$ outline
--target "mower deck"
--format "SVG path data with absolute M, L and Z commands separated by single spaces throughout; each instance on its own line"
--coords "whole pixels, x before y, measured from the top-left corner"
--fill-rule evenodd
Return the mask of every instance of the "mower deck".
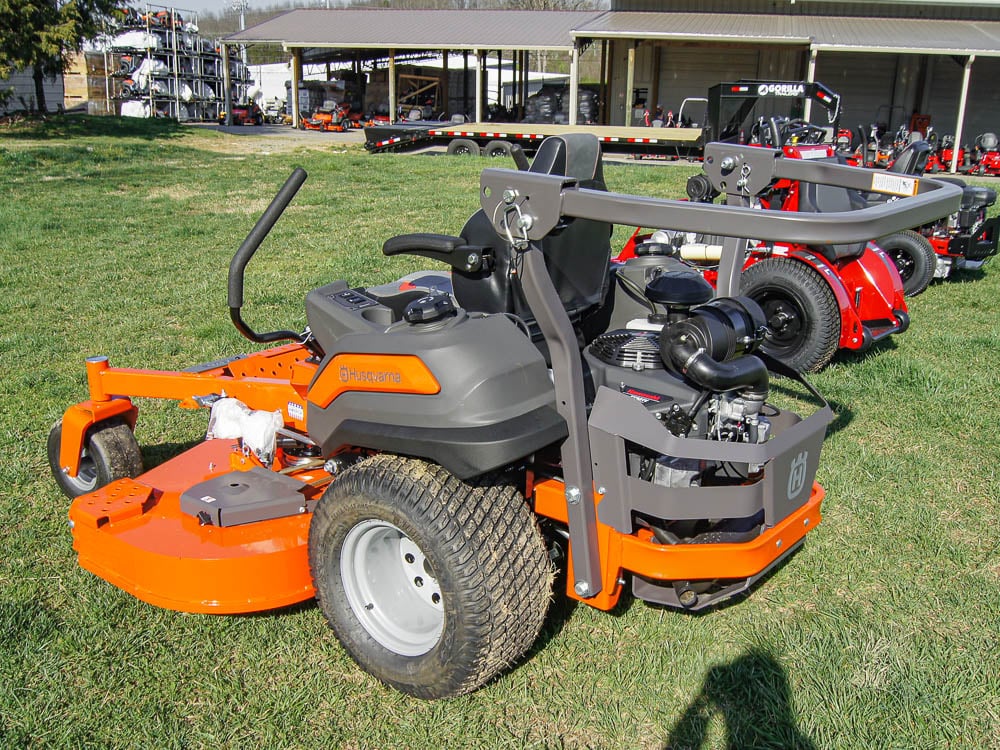
M 124 478 L 73 501 L 70 511 L 74 545 L 82 567 L 150 604 L 180 611 L 223 614 L 255 612 L 290 605 L 313 598 L 314 590 L 306 556 L 311 503 L 321 492 L 305 483 L 327 478 L 326 472 L 303 470 L 297 478 L 304 482 L 305 511 L 294 515 L 235 526 L 202 525 L 197 518 L 181 510 L 181 495 L 190 487 L 210 478 L 257 467 L 229 440 L 208 440 L 132 480 Z

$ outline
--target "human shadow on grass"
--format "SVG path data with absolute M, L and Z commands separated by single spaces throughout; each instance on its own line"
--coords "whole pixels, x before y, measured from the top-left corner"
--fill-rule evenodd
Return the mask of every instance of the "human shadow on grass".
M 720 713 L 725 725 L 725 747 L 729 750 L 753 749 L 817 750 L 815 743 L 797 728 L 791 705 L 790 687 L 785 672 L 772 655 L 761 649 L 753 649 L 730 663 L 713 667 L 708 671 L 701 689 L 678 720 L 664 746 L 664 750 L 698 750 L 706 746 L 708 727 L 713 716 Z

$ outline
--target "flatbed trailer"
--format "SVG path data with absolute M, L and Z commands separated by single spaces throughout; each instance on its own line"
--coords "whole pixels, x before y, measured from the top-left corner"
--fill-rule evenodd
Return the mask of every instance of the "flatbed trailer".
M 529 154 L 535 151 L 543 140 L 549 136 L 573 133 L 592 133 L 600 140 L 604 151 L 675 158 L 701 158 L 704 142 L 703 128 L 666 127 L 657 128 L 614 126 L 522 123 L 496 123 L 409 122 L 365 127 L 366 149 L 372 153 L 410 150 L 438 145 L 446 145 L 450 153 L 480 154 L 498 156 L 509 154 L 511 146 L 518 145 Z

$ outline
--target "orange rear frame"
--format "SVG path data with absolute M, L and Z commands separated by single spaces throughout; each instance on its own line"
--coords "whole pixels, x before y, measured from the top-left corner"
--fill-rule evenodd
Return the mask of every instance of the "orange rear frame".
M 617 603 L 623 590 L 623 574 L 627 572 L 658 581 L 729 579 L 749 578 L 763 571 L 784 555 L 790 552 L 821 519 L 820 508 L 825 492 L 819 484 L 814 483 L 809 500 L 777 524 L 752 540 L 742 543 L 665 545 L 656 541 L 650 532 L 642 530 L 633 534 L 626 534 L 598 521 L 597 528 L 598 547 L 602 573 L 602 590 L 596 595 L 586 599 L 574 592 L 572 555 L 568 554 L 567 596 L 602 610 L 611 610 Z M 562 523 L 568 523 L 564 482 L 548 479 L 536 483 L 533 492 L 535 513 Z M 595 492 L 595 501 L 599 507 L 603 496 Z

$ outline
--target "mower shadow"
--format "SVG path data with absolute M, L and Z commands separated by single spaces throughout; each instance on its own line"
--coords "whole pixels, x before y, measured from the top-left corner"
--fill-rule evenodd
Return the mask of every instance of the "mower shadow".
M 855 413 L 851 408 L 830 399 L 828 402 L 834 413 L 834 418 L 827 427 L 826 436 L 829 437 L 846 428 L 853 420 Z
M 718 603 L 701 610 L 693 611 L 658 604 L 651 602 L 642 602 L 648 607 L 660 610 L 673 612 L 685 616 L 697 618 L 709 616 L 741 604 L 757 590 L 766 585 L 767 581 L 786 566 L 790 561 L 798 555 L 802 548 L 801 544 L 771 568 L 747 590 L 736 594 Z M 622 598 L 611 614 L 615 616 L 625 615 L 634 604 L 639 601 L 636 597 L 629 595 Z
M 827 399 L 828 404 L 834 413 L 834 418 L 828 426 L 826 434 L 828 437 L 847 427 L 853 419 L 855 415 L 854 411 L 846 405 L 831 399 Z M 799 395 L 799 392 L 793 389 L 789 389 L 777 383 L 772 382 L 771 389 L 773 392 L 782 393 L 788 395 Z M 818 408 L 820 403 L 813 398 L 810 402 Z
M 697 749 L 706 746 L 707 732 L 713 714 L 721 713 L 726 731 L 725 747 L 729 749 L 779 747 L 791 750 L 816 750 L 817 745 L 796 727 L 787 675 L 771 653 L 755 647 L 727 664 L 712 667 L 706 675 L 701 689 L 678 720 L 663 746 L 664 750 Z
M 946 279 L 935 280 L 935 284 L 964 284 L 976 282 L 982 280 L 987 275 L 983 268 L 977 269 L 960 269 L 954 272 Z
M 204 442 L 204 438 L 201 438 L 182 443 L 159 443 L 141 446 L 144 471 L 148 471 Z
M 889 337 L 878 342 L 866 351 L 861 352 L 845 349 L 839 349 L 832 360 L 833 363 L 850 365 L 863 362 L 881 356 L 886 353 L 896 350 L 899 347 L 893 337 Z

